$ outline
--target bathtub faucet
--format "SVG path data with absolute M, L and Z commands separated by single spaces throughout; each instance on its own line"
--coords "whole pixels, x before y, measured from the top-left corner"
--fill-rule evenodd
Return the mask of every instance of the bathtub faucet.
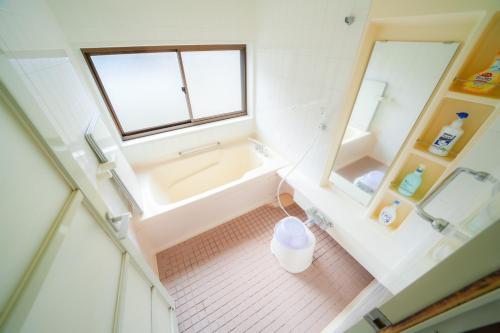
M 268 155 L 266 148 L 264 144 L 254 139 L 250 138 L 248 138 L 249 141 L 253 143 L 256 151 L 262 154 L 267 157 Z

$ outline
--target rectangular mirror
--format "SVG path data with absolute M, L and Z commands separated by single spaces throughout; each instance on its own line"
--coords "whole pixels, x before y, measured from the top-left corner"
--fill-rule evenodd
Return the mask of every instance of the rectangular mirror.
M 364 205 L 368 204 L 385 177 L 386 173 L 399 151 L 452 58 L 459 44 L 438 42 L 383 42 L 377 41 L 374 46 L 339 150 L 330 177 L 330 182 Z

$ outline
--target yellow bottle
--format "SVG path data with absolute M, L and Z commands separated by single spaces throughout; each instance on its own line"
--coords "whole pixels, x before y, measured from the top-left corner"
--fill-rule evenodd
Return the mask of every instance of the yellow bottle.
M 476 74 L 475 74 L 468 78 L 468 81 L 463 84 L 463 89 L 469 92 L 485 94 L 493 90 L 496 85 L 500 83 L 500 52 L 497 52 L 495 60 L 489 68 Z

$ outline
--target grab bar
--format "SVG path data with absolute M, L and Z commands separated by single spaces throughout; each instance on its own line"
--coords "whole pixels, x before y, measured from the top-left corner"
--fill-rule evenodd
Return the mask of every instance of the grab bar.
M 207 151 L 218 148 L 221 144 L 218 140 L 217 142 L 199 147 L 189 149 L 181 151 L 178 152 L 178 155 L 181 156 L 197 153 L 205 151 Z
M 88 127 L 85 133 L 86 140 L 98 159 L 100 164 L 108 163 L 110 162 L 102 150 L 97 143 L 93 135 L 95 128 L 100 117 L 98 115 L 93 118 Z M 114 168 L 109 169 L 111 176 L 120 191 L 127 200 L 135 209 L 139 214 L 143 214 L 143 210 L 139 204 L 128 189 L 123 181 Z
M 473 170 L 473 169 L 462 167 L 460 167 L 455 170 L 449 175 L 418 204 L 416 206 L 416 211 L 418 215 L 431 224 L 432 228 L 436 230 L 441 233 L 450 223 L 446 220 L 442 218 L 435 217 L 425 211 L 425 206 L 441 192 L 458 176 L 463 173 L 473 175 L 475 179 L 481 182 L 485 182 L 488 181 L 495 182 L 496 180 L 492 175 L 486 172 Z

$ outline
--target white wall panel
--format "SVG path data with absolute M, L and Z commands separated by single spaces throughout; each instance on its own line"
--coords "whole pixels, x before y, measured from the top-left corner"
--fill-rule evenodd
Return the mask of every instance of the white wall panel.
M 136 267 L 129 262 L 127 262 L 126 274 L 124 292 L 123 311 L 120 320 L 120 332 L 128 333 L 147 332 L 151 332 L 151 285 L 137 269 Z
M 57 254 L 22 328 L 21 332 L 41 332 L 62 333 L 71 332 L 75 333 L 100 332 L 107 333 L 112 331 L 122 254 L 100 227 L 84 206 L 80 206 L 71 224 L 67 227 L 63 225 L 57 233 L 65 234 L 65 238 Z
M 12 293 L 47 234 L 70 192 L 69 187 L 47 158 L 5 104 L 0 99 L 0 154 L 1 158 L 0 169 L 0 210 L 2 214 L 0 226 L 0 261 L 2 265 L 0 272 L 0 312 L 4 307 L 8 298 Z
M 22 91 L 9 84 L 12 79 L 2 72 L 2 78 L 34 125 L 38 125 L 37 117 L 46 117 L 57 132 L 58 138 L 51 137 L 50 145 L 57 149 L 70 151 L 92 185 L 101 192 L 104 199 L 113 211 L 120 212 L 126 210 L 126 205 L 120 197 L 111 181 L 107 180 L 98 182 L 96 178 L 97 160 L 83 137 L 90 120 L 100 111 L 76 71 L 69 54 L 69 46 L 65 37 L 46 2 L 35 0 L 11 0 L 0 3 L 0 43 L 8 66 L 16 71 L 16 80 L 21 79 L 24 84 Z M 35 105 L 28 105 L 26 95 L 35 101 Z M 122 163 L 127 161 L 122 158 Z
M 252 44 L 255 39 L 255 24 L 256 0 L 235 1 L 231 0 L 206 1 L 188 0 L 181 1 L 167 0 L 124 1 L 118 6 L 111 0 L 70 1 L 64 0 L 48 0 L 51 8 L 73 50 L 74 60 L 80 64 L 78 76 L 85 77 L 95 100 L 105 115 L 108 111 L 81 54 L 79 49 L 83 47 L 95 47 L 152 45 L 248 43 L 247 52 L 247 103 L 249 114 L 253 115 L 254 92 L 253 67 L 254 50 Z M 229 141 L 250 135 L 255 128 L 253 119 L 229 119 L 221 123 L 213 123 L 182 130 L 159 134 L 154 137 L 148 137 L 126 142 L 123 148 L 127 158 L 132 164 L 139 164 L 166 158 L 182 150 L 200 146 L 217 141 Z
M 191 0 L 178 1 L 172 0 L 121 1 L 119 7 L 116 2 L 111 0 L 90 0 L 85 2 L 74 0 L 48 0 L 69 41 L 73 44 L 79 43 L 131 42 L 168 40 L 172 42 L 193 43 L 210 40 L 210 41 L 251 40 L 254 34 L 255 1 L 251 0 L 236 1 L 230 0 L 207 1 Z
M 152 291 L 152 333 L 158 333 L 162 332 L 163 333 L 170 332 L 174 323 L 172 323 L 171 311 L 168 305 L 158 294 L 154 288 Z

